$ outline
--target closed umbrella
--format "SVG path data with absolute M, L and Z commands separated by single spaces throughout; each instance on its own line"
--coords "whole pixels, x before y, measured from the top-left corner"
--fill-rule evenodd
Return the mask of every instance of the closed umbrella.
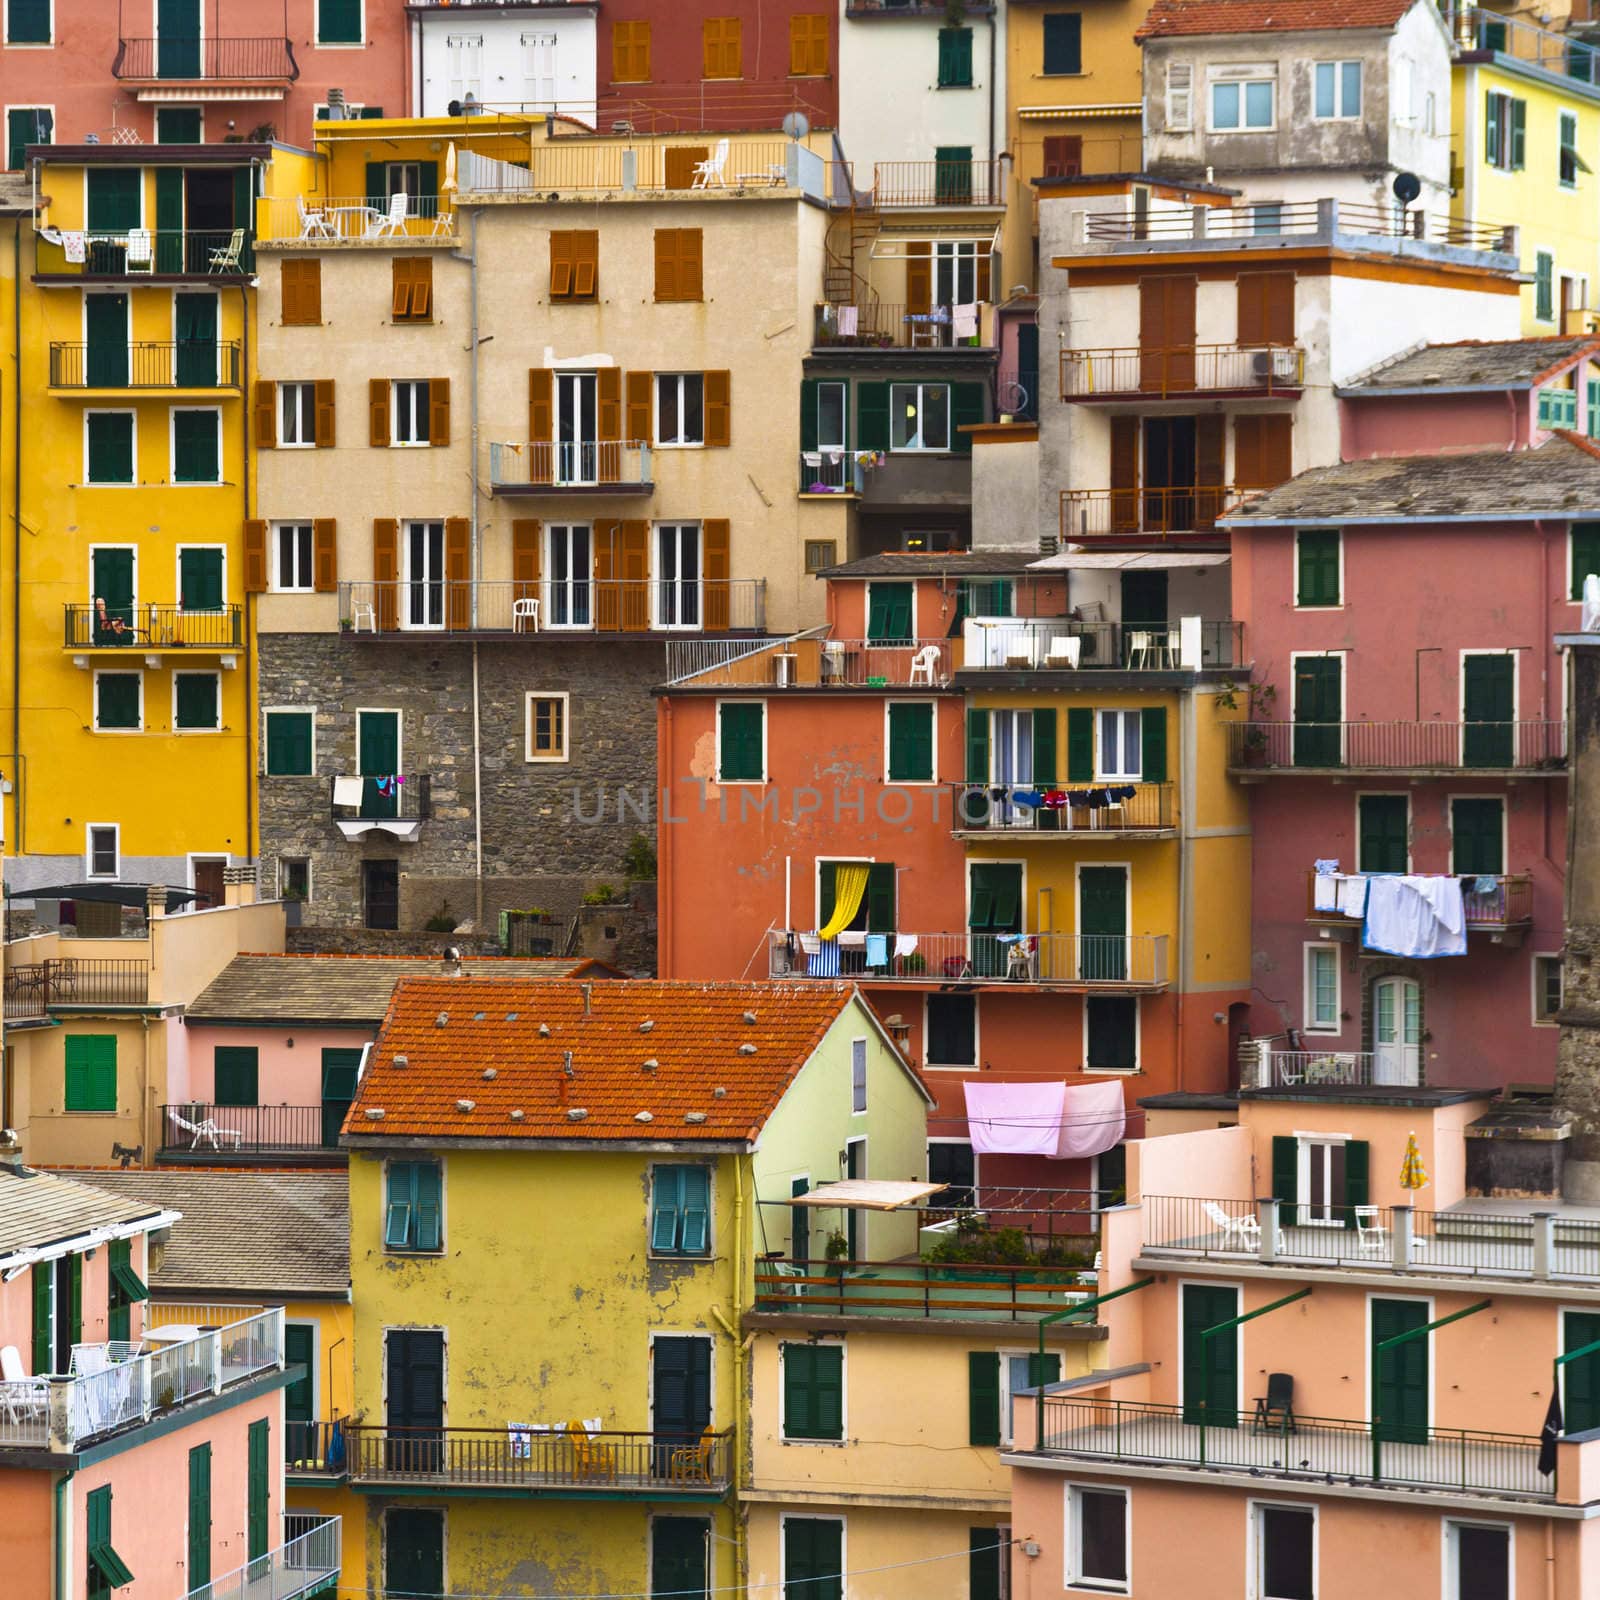
M 1419 1190 L 1427 1185 L 1429 1181 L 1413 1131 L 1409 1135 L 1403 1159 L 1399 1182 L 1402 1188 L 1413 1191 Z

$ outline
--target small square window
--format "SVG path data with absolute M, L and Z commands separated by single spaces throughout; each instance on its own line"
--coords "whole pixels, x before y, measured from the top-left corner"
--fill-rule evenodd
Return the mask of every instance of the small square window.
M 94 731 L 136 731 L 142 728 L 143 674 L 103 671 L 95 673 L 94 688 Z
M 384 1249 L 397 1253 L 437 1253 L 442 1247 L 442 1169 L 438 1162 L 430 1161 L 390 1162 L 387 1173 L 384 1237 Z
M 530 692 L 526 698 L 526 761 L 531 762 L 566 762 L 568 758 L 568 714 L 569 698 L 567 694 L 543 695 Z
M 1316 62 L 1314 69 L 1314 117 L 1319 120 L 1350 120 L 1360 118 L 1362 109 L 1362 70 L 1360 61 Z
M 835 541 L 827 540 L 806 540 L 804 548 L 804 569 L 809 574 L 819 573 L 837 564 L 837 545 Z
M 664 447 L 704 445 L 705 440 L 704 417 L 704 375 L 696 372 L 679 374 L 663 373 L 656 377 L 656 443 Z
M 652 1184 L 649 1246 L 651 1254 L 705 1256 L 710 1252 L 710 1169 L 704 1166 L 674 1163 L 659 1165 L 652 1170 Z
M 86 449 L 85 482 L 92 485 L 131 485 L 134 481 L 135 443 L 135 420 L 133 412 L 89 412 L 86 418 Z
M 308 776 L 314 773 L 314 714 L 311 710 L 291 709 L 266 710 L 265 717 L 265 771 L 267 776 Z
M 87 829 L 86 865 L 88 877 L 114 879 L 119 875 L 119 829 L 117 825 L 91 825 Z
M 311 864 L 308 857 L 281 857 L 279 861 L 279 894 L 282 899 L 305 902 L 311 899 Z
M 213 672 L 176 672 L 174 676 L 174 728 L 181 731 L 219 731 L 221 727 L 220 698 L 220 674 Z
M 1341 604 L 1341 535 L 1339 530 L 1308 529 L 1299 531 L 1296 537 L 1297 574 L 1296 581 L 1296 605 L 1303 608 L 1336 607 Z
M 417 257 L 396 257 L 392 262 L 391 315 L 394 323 L 427 323 L 432 321 L 432 256 Z

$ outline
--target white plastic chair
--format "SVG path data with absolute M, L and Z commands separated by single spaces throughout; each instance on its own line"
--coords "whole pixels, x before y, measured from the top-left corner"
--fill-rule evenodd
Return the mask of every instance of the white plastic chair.
M 1148 670 L 1150 666 L 1154 639 L 1153 632 L 1146 630 L 1131 630 L 1129 634 L 1128 666 L 1129 670 Z
M 402 190 L 390 196 L 387 212 L 374 213 L 373 220 L 369 223 L 368 236 L 373 238 L 405 234 L 409 203 L 407 194 Z
M 540 600 L 535 598 L 522 598 L 513 600 L 513 632 L 530 631 L 523 625 L 531 622 L 531 631 L 537 632 L 539 626 Z
M 921 684 L 931 687 L 935 686 L 937 669 L 940 657 L 939 646 L 930 643 L 918 650 L 912 659 L 909 677 L 909 685 L 914 686 Z
M 1053 668 L 1065 667 L 1075 671 L 1079 665 L 1082 639 L 1074 636 L 1052 636 L 1049 642 L 1046 665 Z
M 1352 1207 L 1358 1235 L 1358 1251 L 1363 1254 L 1386 1254 L 1388 1250 L 1388 1233 L 1378 1220 L 1380 1208 L 1370 1205 Z
M 204 1139 L 215 1150 L 220 1150 L 220 1140 L 231 1139 L 236 1153 L 242 1142 L 242 1131 L 220 1128 L 214 1118 L 207 1117 L 197 1122 L 190 1121 L 175 1109 L 168 1107 L 168 1113 L 174 1123 L 183 1131 L 192 1135 L 191 1150 L 197 1148 Z
M 434 236 L 452 236 L 455 230 L 453 211 L 440 209 L 436 211 L 433 221 L 432 232 Z
M 710 159 L 694 164 L 691 189 L 708 188 L 714 179 L 718 186 L 725 186 L 724 171 L 729 154 L 730 142 L 726 137 L 718 140 Z
M 357 602 L 352 605 L 351 619 L 353 631 L 361 632 L 365 624 L 366 631 L 377 633 L 375 608 L 371 602 Z
M 333 239 L 338 236 L 332 222 L 321 206 L 308 207 L 303 196 L 297 196 L 296 200 L 301 238 L 321 238 Z
M 1252 1215 L 1232 1217 L 1215 1201 L 1205 1200 L 1202 1208 L 1206 1216 L 1223 1236 L 1222 1244 L 1225 1248 L 1231 1243 L 1253 1251 L 1259 1251 L 1261 1233 L 1259 1219 Z
M 839 641 L 825 641 L 822 645 L 821 656 L 822 677 L 824 681 L 837 685 L 843 683 L 846 675 L 845 652 L 843 643 Z
M 151 229 L 131 229 L 127 236 L 126 255 L 126 269 L 129 273 L 136 272 L 150 273 L 153 269 L 154 237 Z

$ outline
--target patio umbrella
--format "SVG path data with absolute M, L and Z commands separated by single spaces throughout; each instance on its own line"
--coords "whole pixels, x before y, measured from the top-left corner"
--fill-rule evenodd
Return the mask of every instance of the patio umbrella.
M 448 144 L 446 153 L 443 178 L 440 184 L 440 190 L 454 193 L 458 188 L 457 171 L 457 151 L 453 141 Z
M 1427 1185 L 1429 1180 L 1419 1152 L 1414 1131 L 1409 1134 L 1403 1159 L 1399 1182 L 1402 1188 L 1413 1191 L 1419 1190 Z

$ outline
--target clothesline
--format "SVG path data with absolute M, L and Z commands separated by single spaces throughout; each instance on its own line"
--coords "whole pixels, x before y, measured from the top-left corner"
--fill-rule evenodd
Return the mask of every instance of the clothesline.
M 999 804 L 1008 801 L 1032 809 L 1100 809 L 1132 799 L 1138 793 L 1136 785 L 1126 784 L 1077 790 L 993 787 L 989 792 L 990 798 Z

